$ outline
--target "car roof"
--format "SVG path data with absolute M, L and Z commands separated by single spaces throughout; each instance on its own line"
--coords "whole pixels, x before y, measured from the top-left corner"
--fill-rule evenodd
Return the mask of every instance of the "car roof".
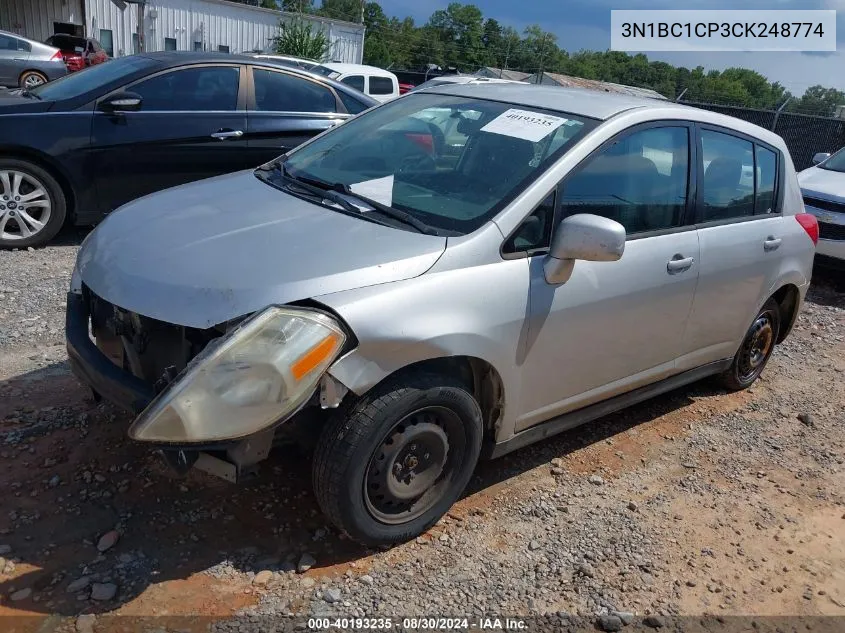
M 713 124 L 747 134 L 786 152 L 785 143 L 779 135 L 755 124 L 730 116 L 666 100 L 603 92 L 593 89 L 514 83 L 448 83 L 403 96 L 405 99 L 413 94 L 444 94 L 506 102 L 512 104 L 558 111 L 594 119 L 607 120 L 620 113 L 637 108 L 660 109 L 661 116 Z
M 377 100 L 348 86 L 323 75 L 306 70 L 302 68 L 285 64 L 278 60 L 264 57 L 257 57 L 252 54 L 235 54 L 212 52 L 175 51 L 158 51 L 138 55 L 159 62 L 163 68 L 168 68 L 186 65 L 214 62 L 221 62 L 240 63 L 274 68 L 314 79 L 339 91 L 349 94 L 371 106 L 379 104 Z
M 334 62 L 327 62 L 320 65 L 340 73 L 364 73 L 370 75 L 389 77 L 394 77 L 394 74 L 389 71 L 377 67 L 361 64 L 344 63 Z

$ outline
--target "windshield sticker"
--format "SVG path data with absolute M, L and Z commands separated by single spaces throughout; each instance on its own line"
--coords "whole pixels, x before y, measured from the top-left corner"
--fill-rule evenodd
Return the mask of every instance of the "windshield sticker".
M 394 182 L 394 175 L 392 174 L 386 177 L 351 184 L 349 188 L 351 192 L 388 206 L 392 206 L 392 197 Z
M 567 122 L 569 119 L 518 109 L 509 109 L 482 127 L 480 131 L 513 137 L 535 142 L 539 141 Z

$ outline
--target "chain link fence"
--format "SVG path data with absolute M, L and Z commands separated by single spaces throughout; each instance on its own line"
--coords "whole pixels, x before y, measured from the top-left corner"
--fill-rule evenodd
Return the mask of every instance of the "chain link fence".
M 788 148 L 797 171 L 812 166 L 812 157 L 819 152 L 834 152 L 845 146 L 845 119 L 784 111 L 766 110 L 726 105 L 683 101 L 684 104 L 728 115 L 744 120 L 773 131 L 783 137 Z

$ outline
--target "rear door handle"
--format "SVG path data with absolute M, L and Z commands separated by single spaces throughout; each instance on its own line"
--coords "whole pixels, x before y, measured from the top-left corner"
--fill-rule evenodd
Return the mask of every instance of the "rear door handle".
M 680 255 L 675 255 L 667 264 L 667 271 L 670 273 L 678 272 L 689 269 L 694 264 L 694 257 L 684 257 Z
M 243 136 L 243 131 L 239 130 L 221 130 L 211 134 L 211 137 L 216 139 L 223 140 L 231 138 L 238 138 Z
M 783 239 L 779 238 L 775 238 L 774 236 L 769 236 L 764 242 L 764 250 L 768 252 L 768 251 L 772 251 L 777 249 L 780 245 Z

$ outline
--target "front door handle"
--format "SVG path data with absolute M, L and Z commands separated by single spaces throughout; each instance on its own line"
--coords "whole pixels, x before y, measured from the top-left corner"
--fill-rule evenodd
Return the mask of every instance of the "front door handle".
M 694 257 L 687 257 L 685 258 L 681 255 L 675 255 L 667 264 L 667 271 L 670 273 L 680 272 L 688 269 L 694 264 Z
M 225 140 L 231 138 L 238 138 L 243 136 L 243 131 L 239 130 L 221 130 L 210 135 L 214 139 Z
M 779 238 L 775 238 L 774 236 L 769 236 L 764 242 L 764 250 L 765 252 L 776 250 L 780 245 L 783 239 Z

